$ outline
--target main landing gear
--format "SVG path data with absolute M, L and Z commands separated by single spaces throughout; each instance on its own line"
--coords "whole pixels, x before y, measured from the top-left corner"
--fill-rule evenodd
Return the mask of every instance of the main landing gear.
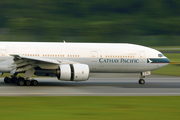
M 26 79 L 22 77 L 16 78 L 18 77 L 11 77 L 13 78 L 7 77 L 5 77 L 4 80 L 5 83 L 17 83 L 17 85 L 24 86 L 24 85 L 29 86 L 31 85 L 36 86 L 38 85 L 38 81 L 36 80 L 32 80 L 34 79 L 30 80 L 29 79 L 29 78 Z
M 139 84 L 141 84 L 141 85 L 145 84 L 145 80 L 142 78 L 145 78 L 145 74 L 144 76 L 142 71 L 140 74 Z

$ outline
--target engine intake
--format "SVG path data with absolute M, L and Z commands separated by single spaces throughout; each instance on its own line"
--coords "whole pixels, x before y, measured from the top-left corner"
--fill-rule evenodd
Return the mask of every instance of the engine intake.
M 85 64 L 63 64 L 65 65 L 60 65 L 58 70 L 57 71 L 57 77 L 59 80 L 68 81 L 83 81 L 88 80 L 90 71 L 89 70 L 89 66 Z

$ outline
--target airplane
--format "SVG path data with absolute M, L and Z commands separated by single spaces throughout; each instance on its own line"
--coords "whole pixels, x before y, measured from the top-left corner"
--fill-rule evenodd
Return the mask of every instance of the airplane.
M 5 83 L 16 83 L 21 86 L 38 85 L 38 81 L 33 79 L 33 75 L 40 76 L 47 76 L 52 77 L 56 76 L 58 80 L 67 81 L 85 81 L 89 79 L 90 73 L 140 73 L 139 84 L 146 84 L 144 79 L 146 75 L 150 75 L 152 70 L 155 70 L 163 67 L 169 64 L 170 60 L 161 53 L 161 52 L 151 48 L 139 45 L 134 44 L 122 43 L 68 43 L 64 42 L 60 43 L 54 42 L 0 42 L 0 74 L 10 73 L 7 77 L 3 78 Z M 23 73 L 23 76 L 18 76 L 19 73 Z

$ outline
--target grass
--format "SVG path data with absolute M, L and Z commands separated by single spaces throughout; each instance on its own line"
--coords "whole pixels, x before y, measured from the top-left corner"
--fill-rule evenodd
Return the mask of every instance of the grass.
M 46 120 L 50 119 L 85 120 L 101 120 L 99 119 L 107 120 L 111 119 L 116 120 L 145 120 L 143 119 L 150 120 L 156 119 L 169 120 L 180 120 L 180 96 L 162 97 L 119 97 L 121 96 L 115 97 L 89 97 L 0 97 L 0 113 L 1 119 L 6 120 L 12 119 L 15 120 L 19 120 L 23 119 L 30 120 L 41 119 Z
M 171 64 L 163 68 L 153 71 L 152 70 L 152 74 L 163 75 L 176 76 L 180 76 L 180 65 L 171 65 Z
M 170 61 L 173 62 L 180 62 L 180 53 L 165 53 L 164 55 L 169 58 Z

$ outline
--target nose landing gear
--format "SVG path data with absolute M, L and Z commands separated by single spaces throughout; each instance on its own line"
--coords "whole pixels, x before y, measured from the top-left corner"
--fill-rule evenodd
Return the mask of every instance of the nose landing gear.
M 150 75 L 152 73 L 149 71 L 145 71 L 147 72 L 141 72 L 140 75 L 139 84 L 143 85 L 144 83 L 145 85 L 145 80 L 144 79 L 146 75 Z

